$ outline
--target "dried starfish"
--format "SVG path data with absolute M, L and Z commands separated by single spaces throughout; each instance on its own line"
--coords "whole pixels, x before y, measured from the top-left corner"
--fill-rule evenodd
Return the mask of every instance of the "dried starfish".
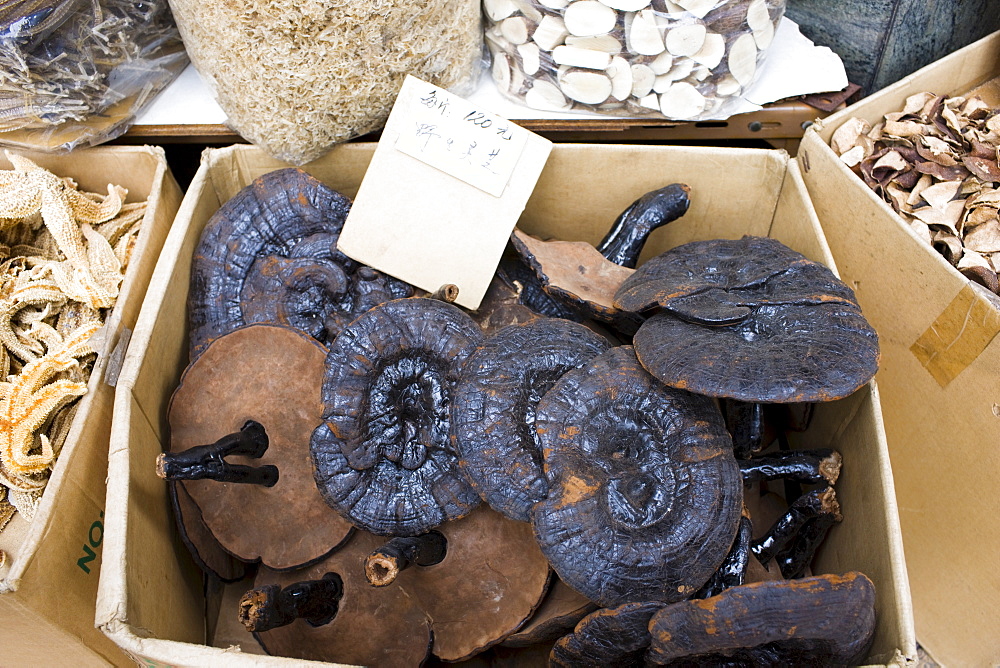
M 55 452 L 47 436 L 41 435 L 41 454 L 31 454 L 35 447 L 35 433 L 58 408 L 86 392 L 86 384 L 67 380 L 50 381 L 56 374 L 66 371 L 78 363 L 76 358 L 94 352 L 88 341 L 99 326 L 93 325 L 79 328 L 63 341 L 61 346 L 35 361 L 25 365 L 20 374 L 7 383 L 0 383 L 0 458 L 7 471 L 17 476 L 45 471 L 54 462 Z
M 61 304 L 66 301 L 66 295 L 54 285 L 38 284 L 15 290 L 9 297 L 0 301 L 0 343 L 13 355 L 26 362 L 34 360 L 38 357 L 38 353 L 24 344 L 17 335 L 12 325 L 12 320 L 20 309 L 30 305 L 42 307 L 50 303 Z
M 26 217 L 39 211 L 46 226 L 73 269 L 74 277 L 79 283 L 86 302 L 95 307 L 102 308 L 112 306 L 117 295 L 117 286 L 110 290 L 107 281 L 99 280 L 92 272 L 91 261 L 84 243 L 84 236 L 77 222 L 66 182 L 62 179 L 25 158 L 7 151 L 7 157 L 15 168 L 15 173 L 23 175 L 21 180 L 5 183 L 0 188 L 0 217 L 9 218 Z

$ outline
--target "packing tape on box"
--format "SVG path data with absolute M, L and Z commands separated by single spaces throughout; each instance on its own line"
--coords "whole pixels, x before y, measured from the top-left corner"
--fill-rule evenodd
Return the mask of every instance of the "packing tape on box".
M 1000 311 L 968 284 L 909 349 L 914 355 L 943 388 L 952 381 L 980 355 L 1000 332 Z

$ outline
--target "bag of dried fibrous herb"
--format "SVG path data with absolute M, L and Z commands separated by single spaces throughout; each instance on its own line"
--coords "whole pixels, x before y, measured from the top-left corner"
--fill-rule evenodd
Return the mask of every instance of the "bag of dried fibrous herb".
M 407 73 L 462 95 L 473 90 L 483 66 L 480 0 L 260 0 L 171 0 L 171 6 L 193 64 L 212 90 L 233 129 L 274 157 L 297 166 L 320 157 L 336 144 L 381 128 Z
M 128 130 L 138 112 L 175 78 L 189 61 L 166 0 L 0 0 L 0 145 L 55 151 L 65 151 L 114 139 Z

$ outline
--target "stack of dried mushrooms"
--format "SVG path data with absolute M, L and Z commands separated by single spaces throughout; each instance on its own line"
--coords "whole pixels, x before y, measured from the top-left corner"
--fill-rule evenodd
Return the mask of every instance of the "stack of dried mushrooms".
M 993 108 L 977 97 L 950 97 L 924 92 L 908 97 L 902 110 L 888 114 L 873 127 L 864 119 L 852 118 L 835 131 L 831 141 L 832 149 L 877 193 L 896 211 L 917 235 L 931 245 L 968 278 L 999 295 L 1000 245 L 1000 109 Z
M 814 550 L 841 514 L 832 488 L 841 468 L 834 451 L 789 451 L 783 433 L 802 426 L 803 405 L 847 395 L 871 379 L 877 367 L 878 343 L 849 290 L 829 270 L 769 239 L 719 240 L 681 246 L 633 270 L 648 233 L 687 211 L 689 188 L 676 183 L 640 198 L 620 216 L 599 248 L 540 241 L 516 232 L 508 255 L 480 312 L 471 314 L 436 296 L 399 296 L 406 286 L 339 256 L 334 243 L 350 202 L 295 169 L 262 176 L 215 214 L 196 253 L 190 301 L 193 360 L 171 404 L 171 452 L 160 457 L 158 471 L 171 481 L 181 529 L 200 564 L 225 581 L 256 574 L 240 604 L 239 618 L 269 652 L 309 659 L 376 665 L 419 665 L 426 661 L 497 660 L 548 655 L 552 665 L 672 665 L 689 661 L 862 661 L 873 633 L 873 586 L 862 574 L 807 576 Z M 751 624 L 736 629 L 732 609 L 757 609 Z M 561 311 L 567 318 L 540 314 L 536 302 Z M 358 291 L 375 280 L 382 289 Z M 773 492 L 783 483 L 786 502 Z

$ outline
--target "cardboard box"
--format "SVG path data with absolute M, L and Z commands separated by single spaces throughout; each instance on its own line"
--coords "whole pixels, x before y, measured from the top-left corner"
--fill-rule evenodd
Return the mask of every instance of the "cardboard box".
M 168 438 L 165 411 L 187 359 L 185 312 L 192 254 L 207 219 L 226 201 L 257 176 L 283 166 L 253 147 L 237 146 L 207 152 L 185 198 L 157 269 L 128 354 L 117 390 L 110 462 L 106 543 L 97 618 L 99 626 L 132 656 L 150 665 L 298 665 L 303 662 L 285 658 L 252 656 L 209 645 L 207 628 L 215 628 L 214 613 L 207 618 L 202 579 L 175 532 L 164 482 L 155 476 L 153 463 Z M 692 207 L 684 218 L 654 233 L 645 256 L 691 240 L 754 234 L 773 236 L 810 257 L 832 262 L 794 161 L 782 151 L 675 147 L 559 144 L 554 148 L 519 224 L 528 233 L 598 242 L 621 210 L 645 192 L 679 180 L 692 186 Z M 860 569 L 871 577 L 878 588 L 878 634 L 870 659 L 872 663 L 902 665 L 915 656 L 908 588 L 897 525 L 893 487 L 879 415 L 877 393 L 873 383 L 846 399 L 819 406 L 813 427 L 800 438 L 811 447 L 835 446 L 842 451 L 846 464 L 837 488 L 847 518 L 833 530 L 818 558 L 817 569 L 832 572 Z M 339 145 L 328 156 L 305 167 L 317 178 L 353 198 L 375 147 L 370 143 Z
M 73 177 L 85 191 L 106 192 L 109 182 L 129 189 L 128 201 L 150 200 L 116 306 L 106 322 L 103 343 L 98 344 L 98 357 L 67 440 L 56 463 L 35 518 L 29 523 L 18 516 L 0 536 L 0 548 L 8 553 L 8 566 L 0 572 L 0 662 L 5 666 L 36 666 L 50 664 L 54 657 L 71 657 L 74 666 L 126 665 L 126 656 L 93 625 L 93 618 L 103 549 L 107 461 L 114 393 L 113 382 L 119 366 L 111 360 L 124 352 L 161 247 L 183 196 L 167 165 L 162 149 L 149 147 L 105 147 L 78 151 L 65 155 L 19 152 L 57 175 Z M 12 168 L 6 158 L 0 158 L 3 169 Z
M 963 94 L 1000 73 L 1000 33 L 996 33 L 925 68 L 897 84 L 817 123 L 807 132 L 798 155 L 808 189 L 843 278 L 856 292 L 865 313 L 880 334 L 883 360 L 878 377 L 912 591 L 918 639 L 935 659 L 949 665 L 997 665 L 1000 661 L 1000 617 L 996 613 L 1000 595 L 998 502 L 987 490 L 993 489 L 1000 474 L 1000 392 L 1000 310 L 940 255 L 919 239 L 886 204 L 840 161 L 827 144 L 835 129 L 850 117 L 862 117 L 874 124 L 886 113 L 901 109 L 907 96 L 924 90 L 947 95 Z

